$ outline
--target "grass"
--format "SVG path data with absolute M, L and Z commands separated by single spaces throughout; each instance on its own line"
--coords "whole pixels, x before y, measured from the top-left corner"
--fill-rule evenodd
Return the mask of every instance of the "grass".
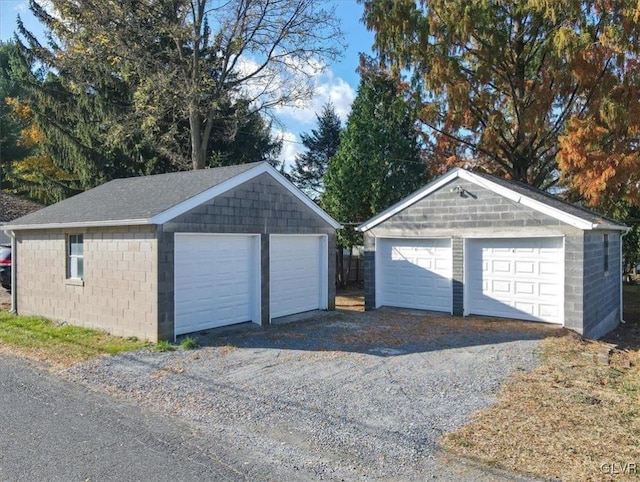
M 55 367 L 62 368 L 102 355 L 111 355 L 126 351 L 138 349 L 149 344 L 134 337 L 124 338 L 112 336 L 102 331 L 55 323 L 43 318 L 35 317 L 16 316 L 4 311 L 0 311 L 0 352 L 12 353 L 49 363 Z
M 172 343 L 166 340 L 162 340 L 160 341 L 154 345 L 153 350 L 160 352 L 173 351 L 177 348 Z
M 188 336 L 180 343 L 180 347 L 184 350 L 193 350 L 199 347 L 199 346 L 198 342 L 193 338 Z
M 564 481 L 603 480 L 624 477 L 640 477 L 640 360 L 640 286 L 625 286 L 625 324 L 601 341 L 587 340 L 567 330 L 545 339 L 540 350 L 542 365 L 531 373 L 516 373 L 501 389 L 498 403 L 474 416 L 469 424 L 457 432 L 444 437 L 440 443 L 449 451 L 513 472 L 549 479 L 558 478 Z M 620 473 L 625 464 L 636 464 L 638 473 L 610 474 L 613 463 Z M 598 363 L 603 353 L 610 353 L 608 365 Z

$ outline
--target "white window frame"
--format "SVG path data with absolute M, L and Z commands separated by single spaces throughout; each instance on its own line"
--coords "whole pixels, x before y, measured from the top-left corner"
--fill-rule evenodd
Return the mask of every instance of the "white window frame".
M 68 234 L 67 239 L 66 260 L 67 258 L 66 277 L 68 279 L 76 279 L 80 280 L 84 279 L 84 239 L 83 234 Z M 82 247 L 82 254 L 72 254 L 72 245 L 80 244 Z M 82 259 L 82 269 L 80 273 L 78 273 L 78 259 Z M 75 263 L 75 274 L 73 268 Z M 78 276 L 73 276 L 73 274 L 80 275 Z

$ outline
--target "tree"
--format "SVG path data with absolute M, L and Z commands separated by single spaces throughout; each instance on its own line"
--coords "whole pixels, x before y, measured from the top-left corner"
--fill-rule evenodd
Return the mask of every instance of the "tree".
M 36 123 L 31 108 L 25 99 L 7 98 L 6 102 L 12 109 L 11 116 L 24 125 L 19 134 L 16 143 L 19 148 L 24 149 L 24 155 L 13 160 L 6 174 L 6 178 L 11 185 L 8 191 L 20 195 L 26 195 L 44 204 L 50 204 L 59 201 L 72 194 L 79 192 L 77 179 L 55 165 L 51 157 L 45 151 L 43 133 Z
M 21 66 L 18 46 L 14 42 L 0 43 L 0 183 L 3 191 L 30 197 L 44 203 L 54 202 L 61 199 L 67 191 L 68 184 L 71 180 L 67 174 L 55 166 L 49 156 L 43 153 L 43 135 L 36 123 L 30 106 L 26 88 L 20 78 Z
M 340 144 L 341 122 L 330 102 L 323 107 L 321 114 L 316 114 L 318 129 L 312 129 L 311 134 L 301 133 L 302 143 L 307 151 L 297 156 L 291 170 L 290 177 L 295 184 L 313 199 L 317 200 L 324 191 L 323 178 L 329 162 L 335 156 Z
M 624 223 L 632 229 L 623 237 L 623 247 L 624 273 L 630 273 L 637 264 L 640 263 L 640 205 L 635 205 L 621 199 L 619 199 L 610 203 L 605 212 L 611 217 Z
M 226 107 L 226 113 L 213 121 L 219 124 L 213 127 L 207 160 L 207 165 L 212 167 L 253 162 L 265 161 L 275 166 L 279 163 L 278 157 L 283 143 L 272 135 L 271 124 L 258 112 L 251 110 L 247 102 L 236 101 L 233 105 L 229 103 Z
M 607 105 L 621 107 L 624 99 L 616 94 L 620 87 L 638 86 L 636 71 L 640 46 L 637 2 L 630 0 L 612 2 L 601 0 L 540 1 L 450 0 L 362 0 L 365 8 L 364 19 L 368 28 L 375 31 L 375 48 L 385 64 L 411 78 L 417 96 L 422 102 L 421 118 L 427 134 L 436 144 L 436 154 L 450 164 L 463 164 L 544 188 L 557 180 L 557 155 L 561 147 L 558 137 L 579 128 L 582 118 L 591 123 L 592 113 Z
M 576 115 L 570 119 L 568 133 L 559 139 L 560 151 L 558 156 L 559 164 L 565 184 L 579 193 L 591 206 L 606 205 L 621 199 L 640 206 L 640 82 L 636 85 L 627 85 L 619 86 L 612 90 L 608 97 L 597 103 L 591 111 L 580 116 Z
M 10 186 L 7 183 L 7 175 L 11 171 L 13 163 L 29 154 L 29 147 L 20 144 L 20 132 L 28 125 L 25 120 L 16 115 L 10 100 L 18 98 L 22 92 L 21 86 L 15 74 L 14 69 L 19 62 L 18 49 L 14 43 L 0 43 L 0 188 L 5 189 Z
M 32 12 L 50 29 L 52 49 L 43 48 L 22 28 L 31 50 L 42 63 L 58 70 L 63 77 L 68 72 L 81 73 L 85 66 L 100 66 L 105 78 L 110 75 L 133 85 L 134 112 L 126 126 L 137 122 L 165 155 L 177 163 L 189 157 L 193 168 L 200 169 L 206 166 L 213 131 L 220 119 L 220 108 L 239 98 L 245 99 L 255 112 L 309 98 L 313 73 L 323 68 L 325 60 L 334 58 L 339 52 L 340 31 L 333 12 L 324 10 L 316 0 L 142 0 L 134 1 L 106 0 L 50 0 L 56 14 L 50 13 L 35 0 L 30 0 Z M 183 121 L 188 123 L 188 149 L 178 128 Z M 100 86 L 88 83 L 81 86 L 89 91 Z
M 330 161 L 325 176 L 326 190 L 322 197 L 322 206 L 335 218 L 344 224 L 347 228 L 338 232 L 338 241 L 343 246 L 349 248 L 361 243 L 361 236 L 352 228 L 398 201 L 424 184 L 428 178 L 425 161 L 421 159 L 421 149 L 419 133 L 416 127 L 416 108 L 406 97 L 406 86 L 387 72 L 375 69 L 370 66 L 361 66 L 361 81 L 336 155 Z

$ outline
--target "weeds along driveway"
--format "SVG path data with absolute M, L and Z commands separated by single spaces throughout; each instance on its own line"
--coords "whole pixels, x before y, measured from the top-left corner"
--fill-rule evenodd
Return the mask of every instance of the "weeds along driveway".
M 348 312 L 325 314 L 308 321 L 210 339 L 212 345 L 193 351 L 155 352 L 143 350 L 94 361 L 69 369 L 64 375 L 93 389 L 106 391 L 155 409 L 175 414 L 204 432 L 227 435 L 228 444 L 251 448 L 252 456 L 243 469 L 248 479 L 257 474 L 257 464 L 271 464 L 280 476 L 286 475 L 290 479 L 372 479 L 417 480 L 430 476 L 464 480 L 479 477 L 474 468 L 453 464 L 444 466 L 437 452 L 437 438 L 464 425 L 471 413 L 492 403 L 499 384 L 514 370 L 529 370 L 537 364 L 534 352 L 541 339 L 558 331 L 542 324 L 483 319 L 440 317 L 385 309 L 366 313 Z

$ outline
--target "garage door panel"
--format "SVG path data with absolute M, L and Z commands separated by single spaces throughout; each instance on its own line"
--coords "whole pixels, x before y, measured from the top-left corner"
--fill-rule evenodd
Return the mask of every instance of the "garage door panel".
M 451 312 L 451 256 L 450 239 L 386 239 L 380 238 L 377 242 L 378 258 L 376 265 L 378 288 L 378 305 L 392 306 L 439 311 Z
M 536 263 L 528 261 L 527 262 L 523 261 L 515 261 L 515 270 L 516 274 L 520 274 L 531 275 L 535 274 L 536 269 Z
M 531 282 L 515 282 L 515 294 L 519 295 L 530 296 L 535 295 L 535 283 Z
M 175 331 L 177 335 L 254 320 L 257 305 L 259 301 L 255 280 L 259 273 L 256 256 L 256 237 L 244 235 L 222 235 L 178 234 L 175 238 Z
M 270 237 L 270 310 L 272 318 L 280 317 L 302 312 L 326 308 L 323 304 L 322 290 L 327 288 L 323 278 L 325 272 L 321 264 L 327 260 L 322 250 L 324 245 L 322 237 L 317 235 L 303 236 L 285 236 L 278 235 Z
M 498 295 L 502 293 L 507 295 L 511 293 L 512 291 L 511 287 L 511 283 L 508 281 L 492 280 L 491 285 L 492 291 Z
M 476 239 L 467 241 L 465 270 L 467 283 L 465 287 L 466 313 L 562 323 L 563 308 L 563 247 L 562 238 L 523 238 L 521 239 Z
M 554 262 L 540 262 L 539 267 L 539 274 L 549 276 L 555 276 L 559 274 L 559 265 Z

